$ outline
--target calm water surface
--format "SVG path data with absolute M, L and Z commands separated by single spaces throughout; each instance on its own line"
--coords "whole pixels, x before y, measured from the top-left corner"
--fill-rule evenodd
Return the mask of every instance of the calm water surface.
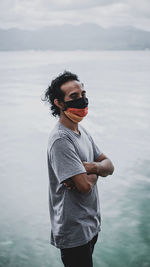
M 41 101 L 42 94 L 55 76 L 66 69 L 78 74 L 80 79 L 84 82 L 89 100 L 89 114 L 81 123 L 89 130 L 100 148 L 114 163 L 115 171 L 113 175 L 104 178 L 100 177 L 98 181 L 102 221 L 101 231 L 94 252 L 94 267 L 150 267 L 150 256 L 149 252 L 150 240 L 150 210 L 149 197 L 150 184 L 149 180 L 150 174 L 150 131 L 150 51 L 108 51 L 95 52 L 77 51 L 72 52 L 38 51 L 23 51 L 21 52 L 0 52 L 0 120 L 1 124 L 0 139 L 1 150 L 0 157 L 0 193 L 1 197 L 0 206 L 0 266 L 19 267 L 61 267 L 60 253 L 58 249 L 49 244 L 50 224 L 48 206 L 48 177 L 46 152 L 49 133 L 55 124 L 57 120 L 50 115 L 49 107 Z

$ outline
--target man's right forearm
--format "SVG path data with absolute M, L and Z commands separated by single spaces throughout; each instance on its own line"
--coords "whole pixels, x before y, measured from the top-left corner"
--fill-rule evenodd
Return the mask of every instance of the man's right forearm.
M 88 187 L 88 190 L 89 192 L 96 183 L 98 178 L 98 175 L 96 174 L 89 174 L 85 173 L 84 175 L 86 175 L 85 177 L 86 179 L 86 183 Z M 65 180 L 64 184 L 63 182 L 64 186 L 65 186 L 69 189 L 77 189 L 77 187 L 75 183 L 72 179 L 73 178 L 68 178 L 70 179 Z M 78 190 L 80 191 L 79 188 Z
M 90 185 L 90 186 L 92 190 L 92 187 L 96 184 L 98 177 L 98 175 L 96 174 L 87 174 L 87 180 Z

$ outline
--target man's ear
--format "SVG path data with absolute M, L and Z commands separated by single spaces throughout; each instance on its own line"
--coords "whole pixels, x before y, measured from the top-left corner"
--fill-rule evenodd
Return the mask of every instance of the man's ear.
M 59 107 L 60 110 L 63 110 L 64 106 L 62 102 L 60 102 L 56 97 L 54 100 L 54 104 L 58 107 Z

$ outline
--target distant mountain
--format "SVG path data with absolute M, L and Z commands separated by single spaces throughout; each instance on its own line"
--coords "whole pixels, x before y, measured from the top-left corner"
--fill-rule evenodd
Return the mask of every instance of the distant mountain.
M 150 49 L 150 32 L 131 27 L 114 27 L 105 29 L 95 24 L 81 24 L 76 26 L 74 25 L 66 24 L 59 26 L 53 26 L 47 27 L 37 30 L 22 30 L 14 28 L 6 30 L 0 28 L 0 50 L 28 50 L 32 49 L 39 50 L 98 50 L 137 50 Z

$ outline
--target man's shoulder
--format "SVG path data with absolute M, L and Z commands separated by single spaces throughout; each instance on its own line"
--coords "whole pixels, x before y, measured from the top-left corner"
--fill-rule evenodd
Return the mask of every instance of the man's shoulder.
M 56 142 L 55 141 L 59 140 L 61 142 L 63 140 L 69 140 L 70 142 L 70 138 L 67 132 L 68 131 L 66 131 L 60 127 L 61 126 L 57 123 L 50 133 L 49 135 L 48 142 L 48 146 L 49 148 L 53 146 L 52 145 Z
M 87 136 L 91 137 L 91 135 L 89 131 L 90 130 L 88 130 L 82 125 L 80 125 L 80 128 L 84 131 Z

